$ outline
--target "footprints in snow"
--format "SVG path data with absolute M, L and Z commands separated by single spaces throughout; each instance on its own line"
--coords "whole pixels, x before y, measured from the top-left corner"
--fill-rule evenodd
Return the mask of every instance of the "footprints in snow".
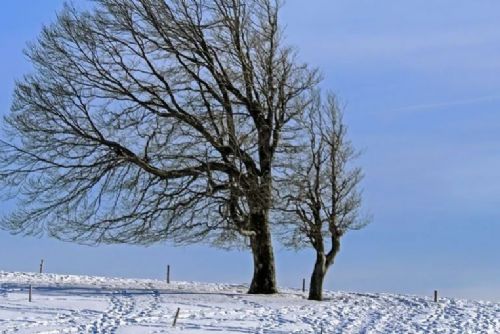
M 92 328 L 92 333 L 115 333 L 119 326 L 130 324 L 132 321 L 130 317 L 135 307 L 135 300 L 131 295 L 125 292 L 121 292 L 112 295 L 110 299 L 110 308 L 104 313 L 98 319 L 94 321 Z

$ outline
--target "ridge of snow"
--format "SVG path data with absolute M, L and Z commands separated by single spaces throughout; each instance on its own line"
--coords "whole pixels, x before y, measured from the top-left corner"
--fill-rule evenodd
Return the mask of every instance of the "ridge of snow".
M 264 333 L 274 334 L 297 333 L 481 333 L 493 334 L 500 333 L 500 303 L 473 301 L 443 298 L 436 304 L 429 298 L 402 295 L 366 293 L 326 292 L 324 302 L 307 301 L 305 293 L 294 289 L 283 289 L 280 294 L 270 296 L 258 295 L 246 295 L 247 285 L 188 282 L 172 282 L 168 284 L 159 280 L 111 278 L 105 277 L 11 272 L 0 271 L 0 333 L 129 333 L 133 334 L 152 333 Z M 171 327 L 176 309 L 180 307 L 180 316 L 176 328 Z M 27 302 L 28 285 L 33 285 L 33 303 Z

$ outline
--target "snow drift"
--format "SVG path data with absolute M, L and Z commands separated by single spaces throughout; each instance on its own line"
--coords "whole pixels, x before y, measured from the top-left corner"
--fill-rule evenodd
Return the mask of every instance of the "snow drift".
M 155 280 L 111 278 L 67 275 L 0 272 L 0 333 L 128 333 L 132 334 L 153 333 L 267 333 L 271 334 L 300 333 L 490 333 L 500 333 L 500 303 L 445 299 L 435 303 L 429 298 L 402 295 L 326 292 L 327 301 L 322 302 L 309 302 L 300 290 L 283 289 L 281 294 L 270 296 L 246 295 L 247 285 L 209 284 L 189 282 L 174 282 L 170 284 Z M 33 286 L 33 302 L 28 302 L 28 286 Z M 178 307 L 180 311 L 176 327 L 171 326 Z

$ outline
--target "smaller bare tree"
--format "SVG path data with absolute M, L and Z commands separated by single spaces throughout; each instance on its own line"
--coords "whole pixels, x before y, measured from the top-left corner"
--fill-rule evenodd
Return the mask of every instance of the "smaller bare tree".
M 347 128 L 343 120 L 343 114 L 334 95 L 329 94 L 324 104 L 319 95 L 311 106 L 303 121 L 306 134 L 301 137 L 305 140 L 303 154 L 293 154 L 286 165 L 285 180 L 287 193 L 279 196 L 284 200 L 282 210 L 286 213 L 284 238 L 287 245 L 296 248 L 312 245 L 316 253 L 316 260 L 310 281 L 309 300 L 322 300 L 322 294 L 324 278 L 339 251 L 341 238 L 347 231 L 363 228 L 370 220 L 360 216 L 361 196 L 359 185 L 363 177 L 362 169 L 351 164 L 359 155 L 347 137 Z

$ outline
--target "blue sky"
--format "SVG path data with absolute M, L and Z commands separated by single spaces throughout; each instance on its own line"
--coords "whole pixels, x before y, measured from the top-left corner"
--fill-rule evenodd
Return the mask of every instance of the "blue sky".
M 481 299 L 500 300 L 500 119 L 500 3 L 492 0 L 387 1 L 337 0 L 288 1 L 282 13 L 288 39 L 299 51 L 300 58 L 321 68 L 325 78 L 322 86 L 337 93 L 346 106 L 346 116 L 354 144 L 365 152 L 360 162 L 366 173 L 364 184 L 365 208 L 374 215 L 374 222 L 362 231 L 353 232 L 345 237 L 337 262 L 327 279 L 326 288 L 338 290 L 406 293 L 428 295 L 436 288 L 445 296 Z M 251 258 L 246 252 L 230 252 L 198 246 L 175 248 L 163 244 L 151 247 L 121 246 L 87 247 L 45 239 L 14 237 L 0 230 L 0 270 L 35 271 L 41 258 L 45 259 L 48 272 L 163 278 L 166 264 L 171 264 L 174 279 L 208 281 L 248 282 L 251 276 Z M 25 43 L 36 38 L 42 24 L 52 21 L 62 5 L 61 0 L 15 0 L 2 3 L 0 13 L 0 115 L 8 113 L 14 81 L 31 68 L 21 53 Z M 309 277 L 314 258 L 311 251 L 289 252 L 276 244 L 279 284 L 286 286 L 300 286 L 302 277 Z M 7 210 L 8 204 L 0 204 L 0 210 Z

